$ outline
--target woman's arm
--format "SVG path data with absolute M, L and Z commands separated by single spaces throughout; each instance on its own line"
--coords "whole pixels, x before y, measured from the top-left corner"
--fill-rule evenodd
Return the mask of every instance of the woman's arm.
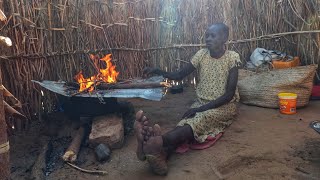
M 162 76 L 171 80 L 176 80 L 180 81 L 181 80 L 193 72 L 196 68 L 190 63 L 188 63 L 188 64 L 181 69 L 181 70 L 174 72 L 166 72 L 157 68 L 148 68 L 144 70 L 144 74 L 155 74 L 162 75 Z
M 224 94 L 215 100 L 212 101 L 204 105 L 197 108 L 193 108 L 188 110 L 184 115 L 182 118 L 188 118 L 194 116 L 196 112 L 200 112 L 215 108 L 217 108 L 225 104 L 229 103 L 232 99 L 235 93 L 237 85 L 238 79 L 238 68 L 236 67 L 234 67 L 229 70 L 228 80 L 227 81 L 226 90 L 225 94 Z

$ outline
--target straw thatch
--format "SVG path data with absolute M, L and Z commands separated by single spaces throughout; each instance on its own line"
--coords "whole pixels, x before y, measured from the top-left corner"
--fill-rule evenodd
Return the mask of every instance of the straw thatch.
M 300 56 L 305 64 L 318 63 L 320 38 L 319 33 L 301 33 L 290 35 L 281 34 L 269 36 L 265 35 L 285 32 L 319 30 L 319 10 L 320 2 L 316 0 L 272 0 L 132 0 L 27 0 L 3 0 L 3 8 L 8 18 L 7 24 L 1 24 L 0 31 L 11 38 L 14 44 L 10 51 L 2 51 L 1 64 L 4 85 L 12 91 L 29 109 L 25 109 L 32 114 L 40 109 L 40 102 L 45 100 L 47 105 L 52 105 L 52 94 L 41 97 L 40 88 L 31 83 L 31 79 L 40 80 L 60 80 L 71 81 L 73 77 L 79 70 L 84 69 L 87 74 L 93 74 L 93 69 L 88 59 L 88 53 L 113 54 L 114 61 L 120 73 L 120 78 L 127 78 L 140 76 L 145 66 L 156 66 L 170 70 L 176 70 L 185 64 L 199 48 L 203 42 L 204 33 L 208 25 L 215 22 L 226 22 L 231 28 L 231 39 L 237 41 L 230 44 L 229 48 L 239 52 L 243 61 L 246 61 L 252 51 L 258 46 L 270 49 L 282 50 L 290 54 Z M 249 39 L 245 41 L 236 40 Z

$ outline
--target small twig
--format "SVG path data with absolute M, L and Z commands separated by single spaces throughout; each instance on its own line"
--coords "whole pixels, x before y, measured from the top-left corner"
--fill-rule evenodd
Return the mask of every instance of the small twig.
M 103 176 L 108 174 L 108 172 L 106 171 L 90 170 L 87 170 L 79 167 L 71 163 L 67 162 L 66 162 L 68 165 L 82 172 L 92 174 L 103 175 Z

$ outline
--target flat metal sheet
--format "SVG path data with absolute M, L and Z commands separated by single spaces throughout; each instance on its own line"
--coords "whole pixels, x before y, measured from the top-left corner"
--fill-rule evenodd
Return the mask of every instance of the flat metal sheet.
M 165 88 L 151 88 L 149 89 L 123 89 L 101 90 L 94 90 L 93 92 L 87 93 L 83 93 L 75 95 L 77 97 L 86 97 L 101 98 L 103 97 L 108 98 L 112 97 L 119 98 L 141 98 L 156 101 L 160 101 L 164 95 L 163 90 Z M 32 81 L 32 82 L 36 83 L 45 88 L 55 93 L 65 96 L 70 97 L 72 93 L 73 94 L 77 91 L 72 91 L 71 92 L 70 87 L 66 86 L 66 82 L 62 81 L 51 81 L 45 80 L 41 82 L 33 80 Z M 133 80 L 133 82 L 161 82 L 165 79 L 161 76 L 155 76 L 148 79 L 140 80 Z

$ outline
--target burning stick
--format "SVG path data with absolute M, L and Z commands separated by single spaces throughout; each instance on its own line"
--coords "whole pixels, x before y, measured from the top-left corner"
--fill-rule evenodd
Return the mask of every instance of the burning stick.
M 95 86 L 99 89 L 107 90 L 110 89 L 145 89 L 150 88 L 167 87 L 171 87 L 171 84 L 167 82 L 152 82 L 142 83 L 144 82 L 138 83 L 117 83 L 111 84 L 100 82 Z M 68 83 L 67 85 L 77 88 L 80 86 L 76 83 Z M 83 92 L 87 92 L 92 87 L 89 87 L 82 91 Z M 81 93 L 79 92 L 75 93 L 77 94 Z
M 65 162 L 75 162 L 77 158 L 78 153 L 80 149 L 81 144 L 84 137 L 85 132 L 83 127 L 80 127 L 76 135 L 73 139 L 67 150 L 63 156 L 64 157 L 62 157 Z
M 82 93 L 84 93 L 88 92 L 91 87 L 87 88 L 85 90 L 81 91 L 79 91 L 70 95 L 70 97 L 72 97 L 78 95 Z
M 137 83 L 119 84 L 111 84 L 101 83 L 98 87 L 98 88 L 103 89 L 140 89 L 153 88 L 164 87 L 168 87 L 172 86 L 168 83 L 164 82 L 156 83 L 151 82 L 147 83 Z
M 154 83 L 155 82 L 141 83 L 126 83 L 128 84 L 121 83 L 111 84 L 103 83 L 99 82 L 94 86 L 101 90 L 120 89 L 145 89 L 152 88 L 167 87 L 171 87 L 171 84 L 166 82 Z M 80 92 L 80 91 L 70 95 L 71 97 L 84 93 L 88 92 L 93 87 L 91 86 L 87 88 Z M 70 85 L 74 87 L 78 87 L 78 86 L 72 83 L 67 83 Z
M 93 91 L 96 87 L 98 85 L 102 82 L 100 81 L 94 81 L 92 85 L 87 87 L 84 89 L 71 95 L 71 97 L 72 97 L 79 94 Z M 79 84 L 73 84 L 69 83 L 69 85 L 73 85 L 75 87 L 79 88 Z

